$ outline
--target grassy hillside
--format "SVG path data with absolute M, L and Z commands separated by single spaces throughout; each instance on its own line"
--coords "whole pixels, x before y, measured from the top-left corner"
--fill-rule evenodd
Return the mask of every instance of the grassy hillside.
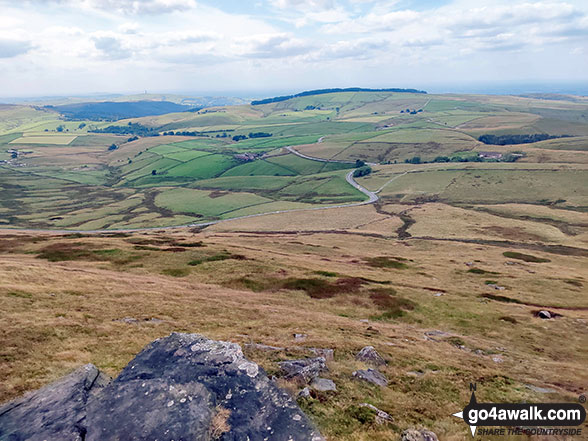
M 279 377 L 278 361 L 311 356 L 313 348 L 335 349 L 326 376 L 336 383 L 337 393 L 314 393 L 298 402 L 331 441 L 396 441 L 407 427 L 427 427 L 445 441 L 464 441 L 472 437 L 463 422 L 451 416 L 469 402 L 469 383 L 476 383 L 479 402 L 576 402 L 588 383 L 588 300 L 588 202 L 587 101 L 581 98 L 444 95 L 379 92 L 343 92 L 299 97 L 267 104 L 223 107 L 104 123 L 62 120 L 57 113 L 25 106 L 0 107 L 0 260 L 0 402 L 47 383 L 87 362 L 115 376 L 146 343 L 173 332 L 194 332 L 242 344 L 246 352 L 296 398 L 302 386 Z M 375 387 L 353 379 L 352 371 L 370 367 L 354 358 L 358 351 L 371 344 L 388 362 L 378 369 L 389 379 L 388 387 Z M 529 144 L 487 145 L 478 141 L 479 135 L 533 135 L 571 135 Z M 355 182 L 378 195 L 376 203 L 357 205 L 368 198 L 346 180 L 358 160 L 368 161 L 372 171 Z M 357 407 L 367 402 L 391 414 L 395 422 L 381 426 Z M 88 132 L 109 125 L 124 128 L 142 127 L 159 136 Z M 526 436 L 489 437 L 491 441 L 530 441 Z M 542 309 L 554 317 L 546 321 L 537 316 Z M 15 228 L 50 229 L 46 232 L 19 231 Z M 150 228 L 132 233 L 108 230 Z M 161 227 L 201 224 L 173 229 Z

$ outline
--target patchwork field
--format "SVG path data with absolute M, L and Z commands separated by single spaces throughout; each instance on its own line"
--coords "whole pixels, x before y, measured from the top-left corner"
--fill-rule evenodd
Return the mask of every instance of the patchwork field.
M 379 164 L 371 175 L 358 180 L 370 190 L 379 190 L 389 179 L 396 178 L 378 193 L 383 199 L 403 203 L 431 198 L 452 204 L 531 202 L 541 204 L 566 199 L 557 203 L 584 209 L 585 172 L 588 102 L 536 97 L 498 97 L 378 92 L 343 92 L 304 96 L 270 104 L 229 106 L 115 121 L 74 121 L 64 118 L 53 108 L 11 105 L 0 107 L 0 189 L 0 224 L 13 227 L 86 229 L 167 226 L 212 221 L 274 207 L 339 205 L 365 201 L 368 197 L 345 181 L 345 176 L 356 160 Z M 480 135 L 510 136 L 541 133 L 559 137 L 529 144 L 486 145 L 477 139 Z M 566 198 L 558 197 L 562 187 L 571 189 Z M 217 191 L 232 193 L 216 198 Z M 484 154 L 496 159 L 479 159 Z M 525 169 L 511 169 L 512 163 Z

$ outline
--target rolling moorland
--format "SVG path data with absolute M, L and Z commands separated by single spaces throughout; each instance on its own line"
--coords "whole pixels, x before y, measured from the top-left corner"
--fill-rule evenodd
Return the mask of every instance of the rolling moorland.
M 337 393 L 315 393 L 299 402 L 329 440 L 391 440 L 407 427 L 427 427 L 444 440 L 469 440 L 468 427 L 450 415 L 462 409 L 469 399 L 468 383 L 478 383 L 478 401 L 576 401 L 588 384 L 588 98 L 568 96 L 525 96 L 439 95 L 375 91 L 324 93 L 259 104 L 204 108 L 200 110 L 111 121 L 72 120 L 45 106 L 0 105 L 0 306 L 4 316 L 0 326 L 0 402 L 47 383 L 89 361 L 115 376 L 147 342 L 175 331 L 196 332 L 245 345 L 246 355 L 277 376 L 277 361 L 308 356 L 310 347 L 335 349 L 327 376 L 337 384 Z M 378 369 L 388 378 L 388 386 L 380 388 L 350 378 L 354 370 L 367 367 L 354 356 L 365 345 L 372 345 L 388 362 Z M 367 401 L 392 415 L 394 423 L 380 425 L 356 406 Z M 478 140 L 483 134 L 514 142 L 550 136 L 543 141 L 500 145 L 486 144 Z M 347 181 L 357 168 L 372 170 L 354 179 L 361 191 Z M 296 395 L 302 386 L 280 379 L 280 385 Z M 549 311 L 551 319 L 539 318 L 539 311 Z M 528 439 L 516 436 L 485 439 Z

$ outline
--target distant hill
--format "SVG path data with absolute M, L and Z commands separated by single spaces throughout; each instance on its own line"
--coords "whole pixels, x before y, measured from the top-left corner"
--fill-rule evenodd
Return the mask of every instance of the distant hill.
M 228 96 L 207 96 L 168 94 L 148 93 L 142 93 L 140 94 L 127 95 L 113 94 L 99 94 L 80 96 L 54 96 L 19 98 L 0 97 L 0 102 L 8 104 L 24 104 L 40 106 L 62 106 L 69 105 L 102 102 L 117 102 L 156 101 L 165 101 L 183 105 L 207 107 L 237 105 L 244 104 L 248 104 L 249 100 Z
M 257 105 L 266 104 L 284 101 L 294 98 L 341 92 L 385 92 L 408 93 L 413 93 L 426 94 L 427 92 L 422 90 L 394 88 L 382 89 L 358 88 L 332 88 L 330 89 L 323 89 L 306 91 L 293 95 L 281 96 L 259 100 L 255 100 L 250 103 L 253 105 Z
M 201 107 L 182 105 L 167 101 L 145 101 L 117 102 L 107 101 L 105 102 L 96 102 L 72 104 L 57 106 L 45 106 L 48 108 L 54 109 L 64 115 L 67 119 L 74 120 L 88 120 L 101 121 L 103 120 L 114 121 L 122 119 L 159 115 L 170 113 L 199 110 Z

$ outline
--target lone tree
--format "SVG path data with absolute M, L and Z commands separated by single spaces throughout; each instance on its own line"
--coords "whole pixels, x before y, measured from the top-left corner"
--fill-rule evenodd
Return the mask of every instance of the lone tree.
M 364 160 L 357 159 L 355 163 L 355 167 L 357 168 L 362 167 L 366 165 Z
M 364 176 L 369 175 L 372 171 L 371 167 L 367 166 L 363 166 L 355 170 L 352 176 L 356 178 Z
M 153 170 L 152 170 L 151 174 L 154 175 L 158 174 L 157 173 L 155 169 Z

